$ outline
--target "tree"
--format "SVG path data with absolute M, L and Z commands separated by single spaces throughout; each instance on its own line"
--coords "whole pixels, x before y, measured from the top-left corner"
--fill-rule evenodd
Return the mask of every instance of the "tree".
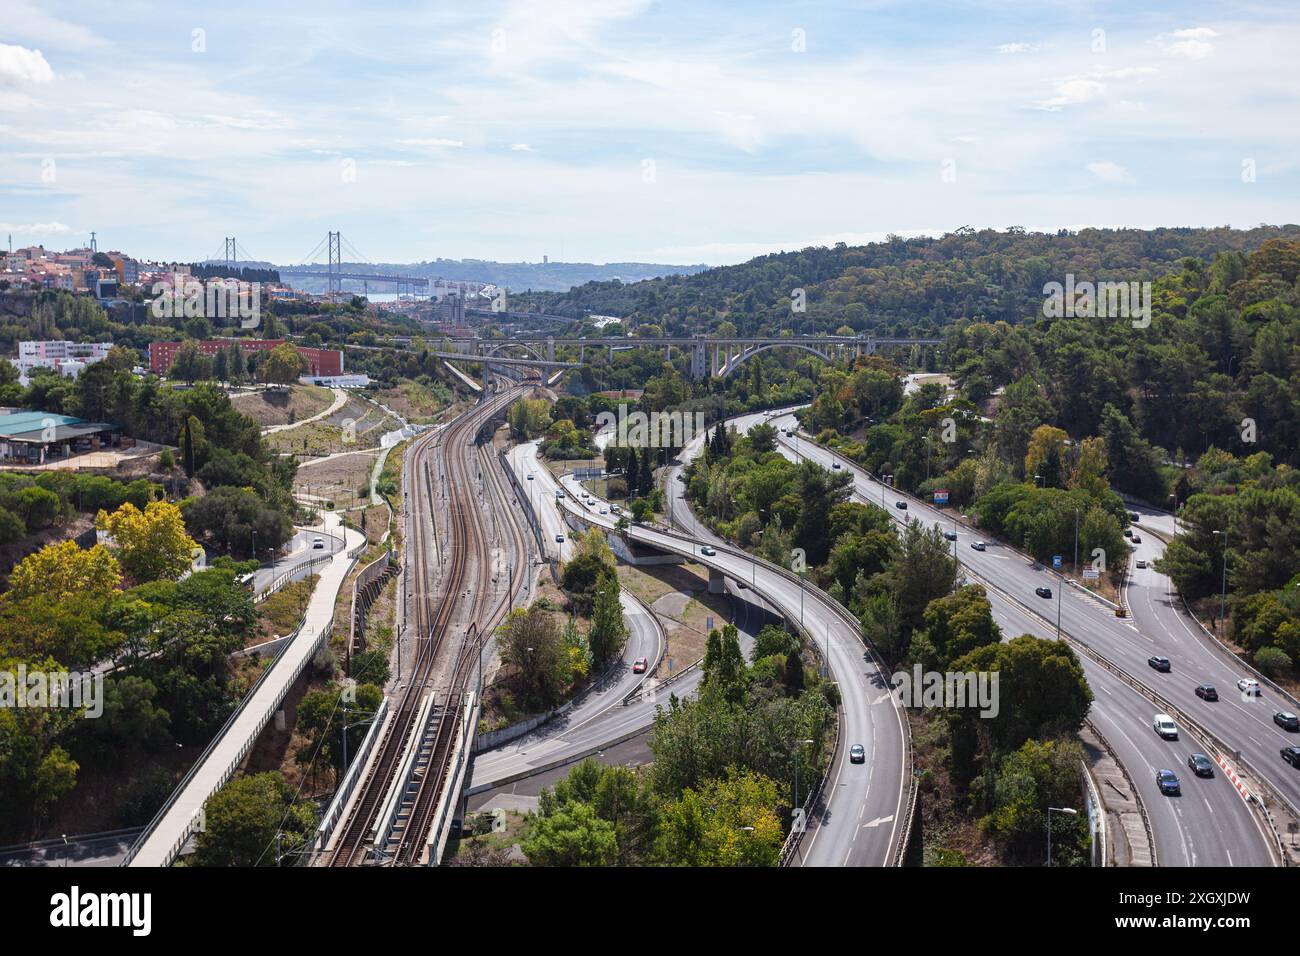
M 163 578 L 174 580 L 190 568 L 197 544 L 186 532 L 185 523 L 180 508 L 166 501 L 149 502 L 143 513 L 128 501 L 111 514 L 101 510 L 96 517 L 96 528 L 109 532 L 116 546 L 116 554 L 123 569 L 139 583 Z
M 503 665 L 514 669 L 524 705 L 531 710 L 544 710 L 558 702 L 564 691 L 572 682 L 573 671 L 568 649 L 550 612 L 535 605 L 528 609 L 516 608 L 497 630 L 497 642 Z
M 302 372 L 304 364 L 303 359 L 294 346 L 286 342 L 272 348 L 261 365 L 264 382 L 287 385 L 297 381 Z
M 197 380 L 203 380 L 211 378 L 212 362 L 210 357 L 202 353 L 195 342 L 187 340 L 177 349 L 167 377 L 185 380 L 188 385 Z
M 310 801 L 295 802 L 294 793 L 277 771 L 235 778 L 210 798 L 205 805 L 205 829 L 199 834 L 193 864 L 200 866 L 244 867 L 277 865 L 277 833 L 279 837 L 278 851 L 288 855 L 304 849 L 315 836 L 316 814 Z
M 1069 438 L 1065 430 L 1049 425 L 1039 425 L 1031 434 L 1024 463 L 1024 473 L 1028 482 L 1036 475 L 1040 475 L 1042 487 L 1055 487 L 1060 485 L 1060 446 Z M 1040 466 L 1048 466 L 1053 473 L 1040 473 Z
M 580 802 L 572 802 L 562 805 L 551 814 L 535 817 L 528 838 L 522 843 L 522 848 L 530 863 L 539 866 L 610 866 L 617 861 L 618 847 L 615 829 L 612 824 L 599 818 L 591 805 Z
M 596 589 L 592 617 L 592 623 L 588 635 L 588 641 L 595 663 L 601 665 L 613 659 L 625 642 L 628 630 L 620 597 L 620 589 L 616 576 L 612 574 L 606 574 L 601 577 Z
M 5 596 L 6 600 L 17 601 L 36 596 L 44 596 L 56 600 L 70 599 L 77 596 L 106 597 L 119 586 L 121 575 L 119 564 L 107 548 L 98 544 L 84 551 L 71 539 L 46 545 L 39 551 L 23 559 L 13 570 L 10 577 L 10 589 Z
M 664 808 L 662 822 L 663 852 L 668 861 L 677 865 L 718 867 L 753 866 L 772 867 L 778 864 L 784 837 L 780 823 L 782 809 L 776 783 L 762 774 L 729 769 L 724 779 L 709 780 L 698 790 L 686 789 L 678 800 L 668 803 Z

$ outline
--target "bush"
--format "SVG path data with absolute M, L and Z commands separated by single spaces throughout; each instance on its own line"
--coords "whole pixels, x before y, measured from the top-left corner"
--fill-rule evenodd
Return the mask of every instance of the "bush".
M 1293 667 L 1293 662 L 1289 655 L 1277 647 L 1270 646 L 1259 649 L 1254 656 L 1255 663 L 1261 672 L 1271 677 L 1278 677 L 1288 674 Z

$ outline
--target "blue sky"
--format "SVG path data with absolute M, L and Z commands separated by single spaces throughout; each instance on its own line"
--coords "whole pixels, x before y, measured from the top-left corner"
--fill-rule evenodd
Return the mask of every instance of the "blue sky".
M 333 228 L 373 262 L 458 258 L 728 263 L 778 249 L 946 231 L 965 225 L 1043 229 L 1086 226 L 1235 225 L 1300 221 L 1300 12 L 1290 3 L 974 2 L 739 3 L 594 0 L 356 4 L 286 0 L 208 4 L 7 0 L 0 28 L 0 240 L 71 247 L 96 229 L 102 245 L 147 257 L 189 259 L 219 253 L 229 234 L 253 257 L 298 263 Z

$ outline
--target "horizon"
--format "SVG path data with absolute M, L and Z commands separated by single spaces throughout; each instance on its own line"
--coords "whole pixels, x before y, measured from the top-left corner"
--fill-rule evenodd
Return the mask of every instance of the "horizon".
M 759 3 L 740 21 L 723 5 L 569 2 L 542 14 L 524 3 L 492 3 L 471 11 L 409 9 L 351 14 L 295 4 L 273 10 L 238 2 L 216 17 L 192 3 L 168 8 L 165 30 L 148 3 L 109 10 L 74 2 L 52 14 L 30 0 L 15 0 L 0 38 L 0 122 L 9 145 L 0 155 L 1 231 L 20 245 L 82 244 L 94 229 L 105 246 L 164 261 L 202 261 L 233 234 L 250 260 L 299 264 L 327 230 L 340 230 L 370 263 L 462 260 L 724 266 L 782 250 L 948 233 L 963 226 L 1005 229 L 1204 227 L 1295 220 L 1297 131 L 1276 119 L 1300 88 L 1292 50 L 1300 34 L 1284 6 L 1064 4 L 1036 10 L 987 4 L 834 3 L 794 11 Z

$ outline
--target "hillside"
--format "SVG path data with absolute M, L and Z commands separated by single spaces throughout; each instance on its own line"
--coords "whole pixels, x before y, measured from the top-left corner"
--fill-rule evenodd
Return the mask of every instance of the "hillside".
M 674 334 L 706 331 L 729 319 L 741 333 L 774 333 L 787 328 L 799 333 L 833 331 L 842 325 L 879 334 L 933 333 L 962 318 L 1016 323 L 1040 314 L 1044 283 L 1073 274 L 1078 281 L 1132 281 L 1150 279 L 1176 271 L 1185 256 L 1207 261 L 1220 251 L 1252 251 L 1271 238 L 1300 238 L 1300 226 L 1287 225 L 1238 230 L 1229 228 L 1091 229 L 1053 233 L 962 229 L 939 238 L 894 239 L 864 246 L 814 247 L 760 257 L 745 263 L 625 285 L 612 282 L 591 282 L 562 293 L 514 297 L 553 312 L 576 315 L 591 312 L 633 319 L 632 324 L 655 324 Z M 791 292 L 801 288 L 807 293 L 807 311 L 791 314 Z

